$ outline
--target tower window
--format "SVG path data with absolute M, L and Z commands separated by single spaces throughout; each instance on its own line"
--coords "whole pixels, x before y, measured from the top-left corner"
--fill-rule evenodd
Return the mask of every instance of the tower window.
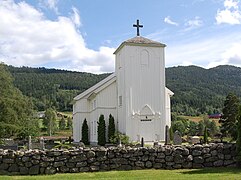
M 119 96 L 119 105 L 121 108 L 122 104 L 122 96 Z

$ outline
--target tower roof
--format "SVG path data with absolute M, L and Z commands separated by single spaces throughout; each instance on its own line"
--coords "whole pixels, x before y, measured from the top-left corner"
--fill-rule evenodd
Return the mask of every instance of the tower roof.
M 145 38 L 141 36 L 136 36 L 136 37 L 129 39 L 125 41 L 118 47 L 114 53 L 115 54 L 125 45 L 140 46 L 145 46 L 160 47 L 165 47 L 166 45 L 156 41 L 151 40 L 147 38 Z

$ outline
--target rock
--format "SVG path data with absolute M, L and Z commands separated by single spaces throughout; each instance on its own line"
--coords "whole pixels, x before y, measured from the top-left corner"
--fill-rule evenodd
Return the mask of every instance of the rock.
M 218 154 L 217 150 L 213 150 L 212 152 L 211 150 L 211 155 L 214 156 L 216 156 Z
M 27 162 L 30 161 L 30 157 L 24 156 L 23 155 L 22 159 L 23 162 Z
M 26 167 L 20 167 L 19 170 L 20 170 L 20 174 L 23 175 L 28 175 L 29 173 L 29 169 Z
M 210 152 L 210 148 L 203 148 L 202 153 L 204 154 L 208 154 Z
M 39 172 L 40 166 L 38 165 L 36 165 L 29 168 L 29 174 L 31 175 L 35 175 L 39 174 Z
M 162 158 L 164 159 L 165 158 L 165 154 L 163 153 L 158 153 L 157 156 L 157 158 L 163 159 Z
M 62 161 L 57 161 L 59 162 L 54 162 L 54 165 L 52 166 L 56 167 L 60 167 L 65 165 L 66 164 Z
M 200 164 L 204 162 L 204 161 L 203 157 L 199 156 L 195 156 L 197 157 L 194 157 L 193 162 L 197 164 Z
M 144 161 L 144 162 L 148 160 L 149 158 L 147 155 L 143 155 L 145 156 L 142 156 L 142 161 Z
M 161 169 L 162 167 L 162 163 L 154 163 L 153 168 L 157 169 Z
M 229 154 L 225 155 L 224 154 L 224 159 L 227 160 L 231 159 L 232 156 Z
M 66 165 L 68 168 L 72 168 L 75 167 L 75 163 L 69 162 L 67 162 Z
M 76 167 L 82 167 L 87 166 L 87 162 L 85 161 L 81 162 L 77 162 Z
M 98 171 L 99 170 L 99 166 L 90 166 L 90 171 Z
M 195 156 L 199 156 L 203 153 L 201 152 L 203 151 L 197 150 L 196 149 L 192 151 L 192 155 Z
M 65 166 L 61 166 L 63 167 L 59 167 L 59 171 L 64 173 L 69 172 L 70 172 L 70 168 L 69 168 Z
M 45 170 L 45 174 L 48 174 L 46 175 L 51 174 L 55 174 L 56 173 L 56 169 L 52 167 L 47 167 Z
M 88 151 L 86 155 L 88 157 L 86 158 L 91 158 L 95 157 L 95 152 L 93 151 Z M 114 154 L 113 153 L 113 155 L 114 155 Z
M 191 168 L 192 166 L 192 162 L 184 162 L 182 165 L 183 168 Z
M 211 157 L 206 159 L 205 158 L 205 162 L 213 162 L 219 159 L 217 158 L 219 157 Z
M 134 163 L 136 164 L 135 165 L 138 167 L 144 167 L 145 166 L 144 162 L 138 161 Z
M 219 160 L 214 162 L 213 163 L 213 164 L 215 167 L 219 167 L 223 165 L 223 160 Z
M 79 172 L 87 172 L 91 169 L 88 167 L 80 167 L 79 170 Z
M 3 159 L 2 161 L 3 163 L 12 164 L 14 163 L 14 159 L 8 158 L 7 159 Z
M 206 162 L 202 164 L 206 167 L 213 167 L 213 163 L 211 162 Z
M 19 172 L 19 168 L 17 164 L 14 164 L 10 165 L 10 166 L 8 170 L 10 172 Z
M 175 155 L 174 158 L 174 162 L 178 164 L 181 163 L 185 162 L 184 161 L 184 159 L 182 155 Z
M 166 156 L 165 159 L 168 163 L 169 162 L 173 161 L 173 156 Z
M 1 163 L 0 166 L 0 170 L 7 170 L 9 166 L 9 164 L 3 163 Z
M 188 155 L 187 160 L 189 162 L 193 161 L 193 156 L 192 155 Z
M 69 172 L 74 173 L 75 173 L 79 172 L 79 168 L 71 168 L 70 167 Z
M 152 162 L 151 161 L 147 161 L 145 164 L 145 165 L 147 168 L 151 168 L 152 166 Z

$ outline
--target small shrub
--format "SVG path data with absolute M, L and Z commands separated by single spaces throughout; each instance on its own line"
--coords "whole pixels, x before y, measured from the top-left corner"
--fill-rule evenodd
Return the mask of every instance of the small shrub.
M 116 144 L 117 144 L 121 141 L 122 144 L 129 144 L 129 136 L 126 135 L 119 132 L 116 132 L 112 138 L 111 138 L 110 142 Z

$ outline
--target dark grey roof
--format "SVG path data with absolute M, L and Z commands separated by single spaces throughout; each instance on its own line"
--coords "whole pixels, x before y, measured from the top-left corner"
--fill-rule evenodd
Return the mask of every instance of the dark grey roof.
M 123 42 L 125 43 L 129 43 L 142 44 L 158 45 L 162 45 L 165 46 L 165 45 L 159 42 L 148 39 L 141 36 L 136 36 L 136 37 L 129 39 Z
M 114 53 L 115 55 L 124 45 L 145 46 L 150 46 L 161 47 L 165 47 L 166 45 L 159 42 L 148 39 L 141 36 L 136 36 L 136 37 L 129 39 L 125 41 L 118 47 Z

